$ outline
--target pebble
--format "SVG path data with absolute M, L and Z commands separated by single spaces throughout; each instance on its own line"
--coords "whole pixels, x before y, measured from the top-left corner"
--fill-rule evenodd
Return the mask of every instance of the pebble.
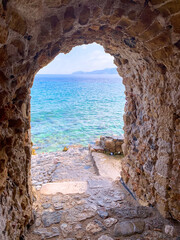
M 94 221 L 89 223 L 88 223 L 86 227 L 86 231 L 94 234 L 102 231 L 104 229 L 97 223 L 99 222 Z
M 108 212 L 102 210 L 98 210 L 97 212 L 100 217 L 104 219 L 106 219 L 108 216 Z
M 165 225 L 165 233 L 172 237 L 174 236 L 175 230 L 173 226 L 169 225 Z
M 53 205 L 55 210 L 59 210 L 63 209 L 63 208 L 62 204 L 57 203 L 53 203 L 55 204 Z
M 98 203 L 99 206 L 103 207 L 105 205 L 103 201 L 99 200 Z
M 74 228 L 75 235 L 76 239 L 82 239 L 85 234 L 85 231 L 83 229 L 81 224 L 76 224 Z
M 50 203 L 45 203 L 41 205 L 44 209 L 48 209 L 51 205 Z
M 117 223 L 117 219 L 113 218 L 108 218 L 104 220 L 104 224 L 106 227 L 110 227 L 114 224 Z
M 52 232 L 46 230 L 48 229 L 44 228 L 40 228 L 35 230 L 34 233 L 34 234 L 39 235 L 40 235 L 42 239 L 47 238 L 47 239 L 59 236 L 60 235 L 59 230 L 59 229 L 54 227 L 50 230 L 52 230 Z
M 67 235 L 72 232 L 72 227 L 66 223 L 62 223 L 60 226 L 63 236 L 65 237 L 69 236 Z
M 96 215 L 96 210 L 93 210 L 89 205 L 89 208 L 87 209 L 83 208 L 85 207 L 79 206 L 77 207 L 75 207 L 68 210 L 65 218 L 66 220 L 66 222 L 71 222 L 71 223 L 75 222 L 79 222 L 87 219 L 92 217 Z
M 34 232 L 35 234 L 40 235 L 41 235 L 47 232 L 47 229 L 45 228 L 38 228 L 40 229 L 35 229 Z
M 42 186 L 37 185 L 39 186 L 36 186 L 36 190 L 39 191 L 40 191 L 41 187 Z
M 74 228 L 75 231 L 77 231 L 81 229 L 82 229 L 82 225 L 80 224 L 76 224 Z

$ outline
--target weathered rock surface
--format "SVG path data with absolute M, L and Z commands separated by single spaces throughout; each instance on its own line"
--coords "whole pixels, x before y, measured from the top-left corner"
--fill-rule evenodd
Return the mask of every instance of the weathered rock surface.
M 86 231 L 89 233 L 94 234 L 102 231 L 103 229 L 102 225 L 99 221 L 95 220 L 92 222 L 88 223 L 88 225 L 86 227 Z
M 34 232 L 35 235 L 39 235 L 42 237 L 40 238 L 47 239 L 48 239 L 59 236 L 59 229 L 55 227 L 52 227 L 52 231 L 47 231 L 47 229 L 45 228 L 36 229 Z
M 96 145 L 90 146 L 90 151 L 93 152 L 98 152 L 116 154 L 123 154 L 122 145 L 123 143 L 124 145 L 124 141 L 123 137 L 114 137 L 116 136 L 108 137 L 103 136 L 99 138 L 101 139 L 96 141 Z
M 122 165 L 122 178 L 136 195 L 142 205 L 155 205 L 164 217 L 180 220 L 179 198 L 180 180 L 179 162 L 180 122 L 179 111 L 180 101 L 179 93 L 180 77 L 179 72 L 180 58 L 179 54 L 180 46 L 180 13 L 179 0 L 155 0 L 143 1 L 139 0 L 133 1 L 117 0 L 113 1 L 107 0 L 90 1 L 76 0 L 53 0 L 36 1 L 2 0 L 0 4 L 0 147 L 0 200 L 1 204 L 0 217 L 2 224 L 0 224 L 0 238 L 6 240 L 12 237 L 23 240 L 26 227 L 33 220 L 30 172 L 31 164 L 30 104 L 30 89 L 33 83 L 35 73 L 50 62 L 59 53 L 68 53 L 74 46 L 96 42 L 103 45 L 104 49 L 114 57 L 116 65 L 125 85 L 126 101 L 124 119 L 124 152 L 126 156 Z M 61 173 L 56 172 L 55 179 Z M 37 188 L 41 189 L 42 181 Z M 45 181 L 49 181 L 47 173 Z
M 48 227 L 52 225 L 52 224 L 56 224 L 60 222 L 61 218 L 61 213 L 59 212 L 52 212 L 46 211 L 48 212 L 44 212 L 42 215 L 42 220 L 44 227 Z
M 98 175 L 97 166 L 95 167 L 94 163 L 87 149 L 74 147 L 65 152 L 41 154 L 32 157 L 32 172 L 36 173 L 39 168 L 43 173 L 50 169 L 56 169 L 48 175 L 52 185 L 38 183 L 41 189 L 37 189 L 37 183 L 38 179 L 36 174 L 32 175 L 32 179 L 34 183 L 33 190 L 34 188 L 35 200 L 33 206 L 36 219 L 35 224 L 31 226 L 27 235 L 27 239 L 39 240 L 44 239 L 62 240 L 73 239 L 113 240 L 118 239 L 122 240 L 127 239 L 157 239 L 163 239 L 168 240 L 170 236 L 174 240 L 177 235 L 176 227 L 167 222 L 152 208 L 140 206 L 125 189 L 119 181 L 115 181 L 111 178 Z M 86 188 L 83 192 L 79 191 L 76 192 L 71 188 L 64 192 L 64 184 L 68 183 L 67 187 L 71 182 L 72 186 L 81 188 L 81 186 L 73 184 L 82 181 L 86 183 Z M 54 184 L 58 188 L 56 193 L 49 194 L 49 190 L 42 192 L 43 185 L 51 188 Z M 118 158 L 104 154 L 104 158 L 112 159 L 111 164 L 113 165 L 114 161 L 123 162 L 122 158 Z M 45 173 L 40 180 L 42 183 L 48 177 Z M 104 168 L 110 169 L 105 163 Z M 68 174 L 71 173 L 73 168 L 75 174 Z M 57 172 L 62 172 L 58 176 Z M 86 168 L 87 164 L 90 167 Z M 157 235 L 156 231 L 160 232 Z M 56 177 L 54 179 L 54 173 Z
M 102 153 L 96 152 L 91 152 L 90 154 L 93 161 L 98 170 L 98 174 L 103 177 L 109 178 L 115 181 L 115 180 L 119 180 L 121 176 L 122 166 L 121 159 L 122 161 L 122 156 L 118 155 L 116 156 L 106 155 Z
M 105 227 L 110 227 L 117 222 L 117 219 L 113 218 L 108 218 L 104 220 L 104 223 Z
M 119 208 L 116 208 L 112 210 L 114 214 L 115 213 L 119 218 L 125 218 L 129 219 L 136 218 L 146 218 L 151 216 L 153 211 L 152 210 L 152 209 L 148 207 L 138 206 L 136 207 Z

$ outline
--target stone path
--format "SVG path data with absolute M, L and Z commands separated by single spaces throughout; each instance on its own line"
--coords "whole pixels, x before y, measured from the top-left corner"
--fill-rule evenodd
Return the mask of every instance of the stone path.
M 61 152 L 41 154 L 32 157 L 32 180 L 34 195 L 34 203 L 33 205 L 35 218 L 35 222 L 30 228 L 27 234 L 27 239 L 32 240 L 48 239 L 57 240 L 73 240 L 77 239 L 88 240 L 119 240 L 123 239 L 134 240 L 177 239 L 177 230 L 168 222 L 163 220 L 158 214 L 155 209 L 140 206 L 123 187 L 119 180 L 120 176 L 119 174 L 121 166 L 121 157 L 110 156 L 100 153 L 90 153 L 88 149 L 80 147 L 72 147 L 66 152 Z

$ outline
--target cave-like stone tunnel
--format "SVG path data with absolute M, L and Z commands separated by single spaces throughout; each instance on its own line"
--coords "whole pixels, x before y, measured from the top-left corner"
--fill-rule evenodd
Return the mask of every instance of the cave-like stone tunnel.
M 140 203 L 144 205 L 154 205 L 165 218 L 180 220 L 179 201 L 180 178 L 179 173 L 180 145 L 180 31 L 180 0 L 68 0 L 1 0 L 0 5 L 0 204 L 0 239 L 22 239 L 25 230 L 32 220 L 32 200 L 30 171 L 31 167 L 30 101 L 30 89 L 33 83 L 34 77 L 38 70 L 52 61 L 57 54 L 69 52 L 75 46 L 95 42 L 100 44 L 104 47 L 105 51 L 113 56 L 119 73 L 123 78 L 123 82 L 125 86 L 126 102 L 124 118 L 124 125 L 126 153 L 123 163 L 122 177 L 124 181 L 136 195 Z

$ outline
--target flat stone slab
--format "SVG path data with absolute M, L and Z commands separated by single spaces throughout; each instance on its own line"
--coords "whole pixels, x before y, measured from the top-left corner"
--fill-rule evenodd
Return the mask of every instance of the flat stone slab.
M 114 181 L 118 179 L 120 179 L 121 175 L 120 174 L 122 169 L 121 165 L 121 161 L 122 157 L 118 156 L 112 156 L 102 153 L 92 152 L 92 157 L 95 164 L 97 168 L 100 175 L 100 176 L 112 179 Z
M 61 218 L 61 213 L 59 212 L 54 212 L 46 211 L 48 212 L 44 212 L 42 215 L 42 220 L 44 227 L 48 227 L 52 225 L 53 224 L 58 224 L 60 222 Z
M 86 192 L 87 188 L 87 182 L 81 181 L 73 181 L 75 182 L 70 181 L 68 182 L 58 182 L 48 183 L 43 185 L 40 191 L 41 194 L 48 195 L 54 195 L 58 193 L 67 194 L 75 194 L 79 193 L 80 194 Z
M 51 231 L 49 231 L 45 228 L 36 229 L 34 232 L 35 235 L 40 235 L 42 239 L 48 239 L 56 237 L 60 235 L 59 230 L 57 227 L 52 227 Z

